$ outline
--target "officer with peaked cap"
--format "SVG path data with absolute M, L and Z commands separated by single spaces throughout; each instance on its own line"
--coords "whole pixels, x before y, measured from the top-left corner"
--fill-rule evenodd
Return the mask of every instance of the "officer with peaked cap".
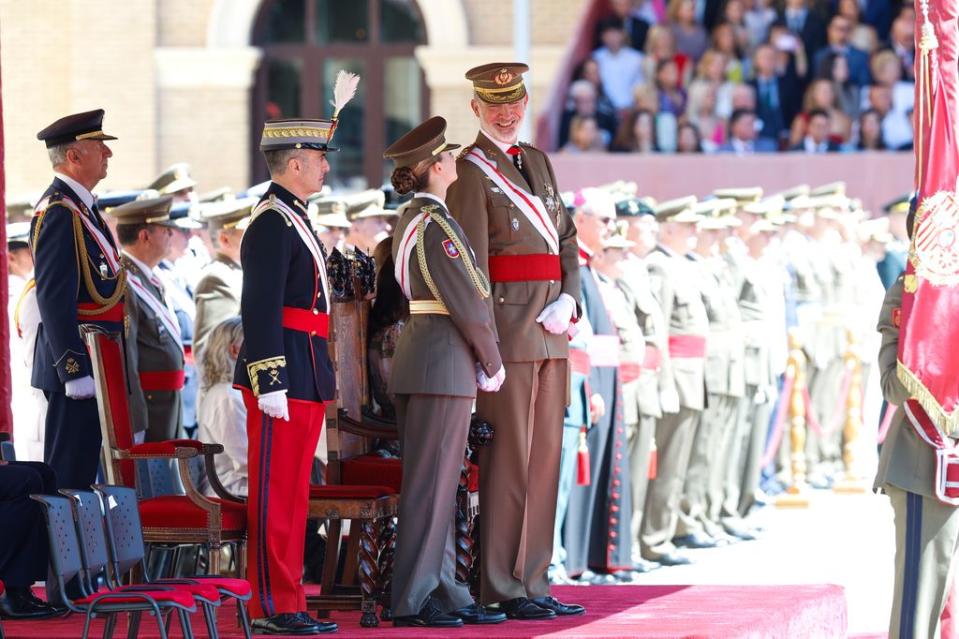
M 378 189 L 365 191 L 344 199 L 346 206 L 345 214 L 352 224 L 346 239 L 346 247 L 362 250 L 365 254 L 370 254 L 377 244 L 387 238 L 392 230 L 391 222 L 397 217 L 396 212 L 384 209 L 385 203 L 385 195 L 383 191 Z
M 310 215 L 321 243 L 328 256 L 334 248 L 342 251 L 345 246 L 346 235 L 352 225 L 345 213 L 347 206 L 341 199 L 326 197 L 313 200 L 309 205 Z
M 166 196 L 142 199 L 111 209 L 110 213 L 117 221 L 117 233 L 121 248 L 121 260 L 127 272 L 128 286 L 132 294 L 128 301 L 129 339 L 137 344 L 137 371 L 147 408 L 146 441 L 164 441 L 182 436 L 183 417 L 181 391 L 185 381 L 182 335 L 176 315 L 167 303 L 164 285 L 155 272 L 157 266 L 168 254 L 173 231 L 169 215 L 172 198 Z
M 697 199 L 691 196 L 661 203 L 654 209 L 659 225 L 659 243 L 647 258 L 651 288 L 662 309 L 663 317 L 668 326 L 668 345 L 662 357 L 663 376 L 660 397 L 663 415 L 656 424 L 657 475 L 649 484 L 640 542 L 642 558 L 667 565 L 688 564 L 690 560 L 678 552 L 672 540 L 677 530 L 680 502 L 697 424 L 705 403 L 705 355 L 709 324 L 700 289 L 699 275 L 694 266 L 685 256 L 700 217 L 693 209 Z
M 174 203 L 183 202 L 189 202 L 193 203 L 197 201 L 195 190 L 197 183 L 190 175 L 191 166 L 183 161 L 172 165 L 162 172 L 146 189 L 158 191 L 161 196 L 168 195 L 172 197 Z
M 553 170 L 546 154 L 530 145 L 516 143 L 529 98 L 522 75 L 529 68 L 523 63 L 492 63 L 470 69 L 465 77 L 472 82 L 474 95 L 470 105 L 481 126 L 476 141 L 461 153 L 457 167 L 458 179 L 449 192 L 450 210 L 463 227 L 476 253 L 477 261 L 494 286 L 489 302 L 493 311 L 501 353 L 506 364 L 507 380 L 499 395 L 481 393 L 477 401 L 477 414 L 497 426 L 493 443 L 481 450 L 481 598 L 484 604 L 501 603 L 509 616 L 522 619 L 540 619 L 585 612 L 580 605 L 567 606 L 550 596 L 547 572 L 551 557 L 562 438 L 563 410 L 568 391 L 568 328 L 580 313 L 577 302 L 580 292 L 576 230 L 561 201 Z
M 251 605 L 256 631 L 271 634 L 311 634 L 336 631 L 336 623 L 316 621 L 307 614 L 302 576 L 310 471 L 322 428 L 325 402 L 335 399 L 335 377 L 328 350 L 330 295 L 322 249 L 308 216 L 308 197 L 320 191 L 330 167 L 327 156 L 340 109 L 353 93 L 342 90 L 348 74 L 341 72 L 334 90 L 338 103 L 333 118 L 266 121 L 259 144 L 272 179 L 252 214 L 242 242 L 240 260 L 244 276 L 240 307 L 245 340 L 237 362 L 234 381 L 241 389 L 247 412 L 249 487 L 248 510 L 248 570 L 254 593 Z
M 912 192 L 899 197 L 885 204 L 883 210 L 889 222 L 889 229 L 892 239 L 886 244 L 884 257 L 878 262 L 877 267 L 883 284 L 886 289 L 890 288 L 892 284 L 905 269 L 908 249 L 908 240 L 905 229 L 907 216 L 909 211 L 912 198 Z
M 111 151 L 104 142 L 117 139 L 103 132 L 103 109 L 63 117 L 39 132 L 36 137 L 45 143 L 55 174 L 54 180 L 37 205 L 31 228 L 31 243 L 35 264 L 36 291 L 41 323 L 38 331 L 32 384 L 46 393 L 48 404 L 45 435 L 44 461 L 56 471 L 60 488 L 88 489 L 95 480 L 99 461 L 101 436 L 91 363 L 79 329 L 81 324 L 90 323 L 118 333 L 123 327 L 123 298 L 126 288 L 126 278 L 114 240 L 95 203 L 91 190 L 106 176 Z
M 456 580 L 454 563 L 455 497 L 462 460 L 452 452 L 465 448 L 474 396 L 478 387 L 492 394 L 500 388 L 506 375 L 496 343 L 491 316 L 484 300 L 490 295 L 489 283 L 478 267 L 471 248 L 460 226 L 450 216 L 444 200 L 448 188 L 457 178 L 454 145 L 445 141 L 446 120 L 434 116 L 403 136 L 387 149 L 383 156 L 395 162 L 392 181 L 399 194 L 413 193 L 413 198 L 399 222 L 392 246 L 397 280 L 409 302 L 410 316 L 397 343 L 388 390 L 394 397 L 403 463 L 403 489 L 400 495 L 399 524 L 392 590 L 394 626 L 456 627 L 468 623 L 481 624 L 505 622 L 506 616 L 475 604 L 466 585 Z
M 252 198 L 244 198 L 205 206 L 202 216 L 207 225 L 216 252 L 210 263 L 204 268 L 194 291 L 194 300 L 196 304 L 195 339 L 196 354 L 200 354 L 208 334 L 220 322 L 239 313 L 243 281 L 243 272 L 240 262 L 241 244 L 253 207 L 258 200 Z

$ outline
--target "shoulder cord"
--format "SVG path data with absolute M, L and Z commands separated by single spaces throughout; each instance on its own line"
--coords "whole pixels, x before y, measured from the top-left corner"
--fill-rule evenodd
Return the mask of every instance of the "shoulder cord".
M 94 310 L 78 310 L 78 315 L 91 315 L 101 313 L 114 307 L 122 298 L 126 288 L 126 270 L 122 267 L 116 278 L 117 282 L 114 292 L 108 297 L 101 296 L 96 287 L 91 274 L 88 254 L 83 236 L 83 229 L 82 222 L 77 215 L 73 215 L 75 241 L 79 259 L 78 264 L 89 294 L 95 303 L 104 308 Z
M 469 277 L 479 293 L 482 299 L 489 298 L 491 289 L 489 282 L 484 273 L 476 268 L 471 257 L 472 253 L 463 243 L 449 223 L 445 220 L 443 214 L 433 211 L 429 211 L 429 219 L 439 225 L 461 256 Z M 430 291 L 438 301 L 443 301 L 435 284 L 430 275 L 427 267 L 424 240 L 427 219 L 425 216 L 420 222 L 417 229 L 417 258 L 425 281 Z

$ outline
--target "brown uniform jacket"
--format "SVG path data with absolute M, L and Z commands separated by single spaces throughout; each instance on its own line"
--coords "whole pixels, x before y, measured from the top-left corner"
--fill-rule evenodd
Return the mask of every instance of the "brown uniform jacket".
M 894 318 L 901 308 L 903 289 L 903 278 L 901 274 L 886 293 L 877 327 L 882 336 L 878 360 L 881 386 L 884 399 L 891 405 L 887 410 L 891 410 L 893 405 L 898 407 L 882 447 L 874 487 L 878 489 L 890 484 L 904 490 L 935 499 L 935 473 L 936 463 L 934 450 L 922 441 L 908 422 L 902 405 L 911 396 L 897 376 L 897 365 L 899 329 Z
M 744 366 L 745 354 L 743 344 L 745 337 L 742 319 L 727 263 L 721 258 L 705 258 L 692 252 L 689 258 L 700 274 L 700 284 L 709 323 L 709 338 L 707 342 L 707 356 L 705 366 L 706 391 L 712 394 L 742 397 L 745 389 Z
M 426 226 L 423 248 L 428 272 L 450 315 L 412 313 L 403 329 L 394 353 L 389 391 L 393 394 L 422 394 L 475 397 L 477 388 L 474 364 L 479 363 L 490 378 L 500 370 L 502 362 L 497 346 L 489 309 L 471 278 L 464 261 L 473 260 L 465 233 L 439 202 L 430 198 L 413 198 L 403 213 L 394 231 L 392 251 L 395 264 L 400 262 L 399 248 L 410 222 L 426 208 L 442 219 L 466 250 L 459 251 L 445 229 L 435 220 Z M 410 290 L 414 301 L 435 301 L 414 249 L 409 261 Z
M 213 328 L 222 321 L 239 314 L 242 291 L 242 269 L 240 265 L 224 255 L 218 253 L 208 266 L 204 268 L 203 274 L 196 286 L 194 293 L 196 308 L 196 316 L 194 330 L 194 351 L 199 354 L 205 339 Z
M 184 356 L 182 347 L 176 336 L 169 331 L 156 313 L 140 299 L 133 290 L 129 290 L 127 297 L 127 309 L 130 325 L 128 339 L 136 343 L 136 369 L 140 375 L 149 372 L 183 370 Z M 181 391 L 143 391 L 147 412 L 147 441 L 163 441 L 181 436 L 182 418 Z M 120 260 L 128 272 L 138 277 L 141 283 L 162 302 L 164 294 L 153 285 L 139 267 L 124 255 Z
M 533 361 L 568 357 L 568 338 L 566 334 L 552 335 L 535 321 L 545 306 L 555 301 L 561 293 L 567 293 L 578 303 L 580 292 L 578 257 L 575 225 L 560 200 L 558 186 L 549 160 L 545 153 L 528 145 L 521 145 L 524 169 L 532 184 L 528 183 L 509 157 L 481 132 L 473 145 L 481 149 L 507 179 L 542 199 L 558 232 L 562 277 L 561 281 L 524 281 L 492 284 L 492 294 L 488 302 L 495 318 L 495 328 L 503 360 L 510 362 Z M 471 147 L 466 147 L 457 162 L 458 179 L 450 188 L 447 201 L 451 214 L 459 222 L 470 241 L 481 269 L 488 275 L 488 257 L 498 255 L 542 254 L 547 252 L 547 244 L 524 215 L 512 202 L 480 169 L 465 158 Z

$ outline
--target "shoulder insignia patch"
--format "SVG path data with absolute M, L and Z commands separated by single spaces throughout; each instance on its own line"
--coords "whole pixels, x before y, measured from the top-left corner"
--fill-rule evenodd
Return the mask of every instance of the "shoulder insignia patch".
M 445 253 L 451 259 L 457 259 L 460 255 L 460 253 L 451 239 L 445 239 L 442 243 Z
M 891 319 L 893 325 L 897 328 L 901 328 L 901 308 L 897 307 L 892 310 L 892 314 Z

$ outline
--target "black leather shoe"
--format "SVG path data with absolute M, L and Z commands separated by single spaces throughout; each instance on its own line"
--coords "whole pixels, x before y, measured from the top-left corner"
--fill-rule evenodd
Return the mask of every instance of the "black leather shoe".
M 337 632 L 338 626 L 335 622 L 329 621 L 323 621 L 312 617 L 307 611 L 296 613 L 297 617 L 306 623 L 312 624 L 318 627 L 318 634 Z
M 674 538 L 673 542 L 676 546 L 697 549 L 713 548 L 717 546 L 717 542 L 712 538 L 703 532 L 695 532 L 688 535 Z
M 463 626 L 464 622 L 461 618 L 452 614 L 443 613 L 432 599 L 428 599 L 421 610 L 416 615 L 396 616 L 393 617 L 393 623 L 394 627 L 407 627 L 411 626 L 424 627 L 436 627 L 451 628 Z
M 507 615 L 502 612 L 488 609 L 481 605 L 474 603 L 470 605 L 451 612 L 450 615 L 457 617 L 462 620 L 464 624 L 473 625 L 498 624 L 507 621 Z
M 547 620 L 556 618 L 556 613 L 549 609 L 541 607 L 528 598 L 522 597 L 505 601 L 500 603 L 500 610 L 505 613 L 509 619 L 522 620 Z
M 257 634 L 278 635 L 297 635 L 297 636 L 318 634 L 321 632 L 319 628 L 316 624 L 305 621 L 298 614 L 290 613 L 283 613 L 269 617 L 254 619 L 252 622 L 252 631 Z
M 691 559 L 674 551 L 659 556 L 655 561 L 664 566 L 671 566 L 688 565 L 693 563 Z
M 558 616 L 573 616 L 585 614 L 585 608 L 577 604 L 565 604 L 550 596 L 544 596 L 542 597 L 532 598 L 531 601 L 540 607 L 552 611 Z
M 9 619 L 38 619 L 59 615 L 60 611 L 39 599 L 34 597 L 29 587 L 8 587 L 3 597 L 0 597 L 0 618 Z

